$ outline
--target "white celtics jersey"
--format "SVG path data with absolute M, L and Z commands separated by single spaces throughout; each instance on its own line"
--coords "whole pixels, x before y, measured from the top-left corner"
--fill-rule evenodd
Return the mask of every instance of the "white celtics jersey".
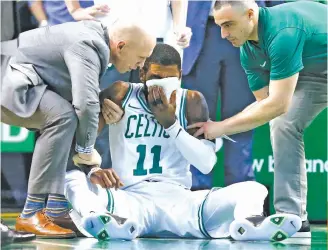
M 125 113 L 121 121 L 115 125 L 109 125 L 109 132 L 111 155 L 113 164 L 112 166 L 126 187 L 130 186 L 144 180 L 163 180 L 180 184 L 188 188 L 191 188 L 191 179 L 190 166 L 188 162 L 176 147 L 173 141 L 166 132 L 164 128 L 155 118 L 146 102 L 143 90 L 144 84 L 131 84 L 125 98 L 122 103 Z M 187 122 L 185 116 L 186 96 L 187 90 L 179 88 L 176 94 L 176 116 L 182 127 L 186 128 Z

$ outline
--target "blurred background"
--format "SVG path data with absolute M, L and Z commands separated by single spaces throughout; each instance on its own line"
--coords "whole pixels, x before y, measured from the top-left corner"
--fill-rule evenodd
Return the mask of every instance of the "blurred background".
M 184 51 L 183 86 L 203 91 L 201 84 L 212 84 L 207 86 L 205 91 L 212 93 L 204 93 L 210 108 L 211 118 L 217 120 L 228 117 L 241 110 L 248 103 L 252 103 L 252 96 L 241 82 L 245 81 L 245 76 L 241 74 L 238 52 L 235 48 L 227 48 L 227 41 L 220 40 L 219 27 L 214 27 L 210 13 L 211 3 L 204 1 L 190 1 L 187 14 L 187 26 L 192 29 L 193 35 L 189 48 Z M 265 125 L 246 135 L 238 135 L 234 138 L 236 143 L 218 140 L 218 161 L 212 173 L 206 177 L 193 169 L 193 190 L 219 186 L 224 186 L 237 182 L 254 178 L 268 188 L 270 194 L 266 203 L 266 209 L 268 213 L 274 213 L 272 198 L 272 191 L 274 166 L 268 125 Z M 25 129 L 11 126 L 1 123 L 1 203 L 2 213 L 9 212 L 18 212 L 23 208 L 26 196 L 28 175 L 35 141 L 38 134 Z M 69 12 L 64 1 L 1 1 L 1 62 L 10 56 L 10 42 L 14 47 L 19 33 L 39 27 L 74 21 L 74 17 Z M 327 194 L 328 172 L 327 149 L 327 110 L 325 110 L 305 132 L 306 167 L 308 174 L 308 208 L 309 220 L 313 222 L 327 222 Z M 201 71 L 205 64 L 201 62 L 207 53 L 212 53 L 211 44 L 217 45 L 217 52 L 221 58 L 217 67 L 212 65 L 217 62 L 209 62 L 213 72 Z M 277 4 L 281 4 L 285 1 L 257 1 L 263 7 L 269 7 Z M 81 8 L 86 8 L 93 5 L 94 1 L 80 1 Z M 192 77 L 194 71 L 204 72 L 201 75 L 202 83 Z M 204 10 L 208 8 L 204 19 L 201 20 L 200 9 Z M 216 34 L 218 38 L 212 38 L 212 28 Z M 209 76 L 220 71 L 220 76 Z M 243 97 L 247 98 L 243 102 L 238 102 Z M 225 58 L 224 53 L 228 50 L 229 52 Z M 236 65 L 235 69 L 229 65 Z

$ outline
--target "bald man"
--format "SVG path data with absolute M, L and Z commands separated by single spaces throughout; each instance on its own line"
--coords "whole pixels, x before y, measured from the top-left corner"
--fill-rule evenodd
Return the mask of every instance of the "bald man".
M 34 232 L 38 237 L 49 238 L 71 238 L 76 236 L 73 231 L 58 226 L 55 220 L 67 214 L 67 202 L 63 196 L 66 165 L 74 134 L 76 142 L 75 148 L 76 152 L 75 159 L 76 163 L 90 165 L 100 165 L 101 159 L 94 147 L 97 132 L 100 108 L 99 103 L 99 80 L 109 63 L 113 63 L 119 72 L 123 73 L 143 66 L 146 58 L 150 56 L 156 43 L 155 39 L 138 26 L 133 24 L 117 22 L 109 32 L 100 22 L 92 21 L 84 21 L 76 23 L 68 23 L 55 26 L 37 29 L 20 34 L 18 52 L 11 60 L 2 82 L 1 97 L 1 122 L 30 129 L 38 130 L 41 136 L 36 140 L 28 186 L 28 195 L 24 209 L 16 222 L 16 230 Z M 121 117 L 121 111 L 117 110 L 117 116 Z

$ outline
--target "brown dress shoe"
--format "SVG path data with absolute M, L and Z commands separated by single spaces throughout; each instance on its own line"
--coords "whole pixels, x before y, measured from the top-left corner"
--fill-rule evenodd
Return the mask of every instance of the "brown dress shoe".
M 45 215 L 43 211 L 39 211 L 33 216 L 29 218 L 25 218 L 17 217 L 16 222 L 16 230 L 21 231 L 30 232 L 36 234 L 37 238 L 62 239 L 67 238 L 74 238 L 77 236 L 76 235 L 72 230 L 63 228 L 55 224 L 52 220 L 52 219 Z
M 55 217 L 53 217 L 49 216 L 53 222 L 57 225 L 58 225 L 63 228 L 69 229 L 76 233 L 77 237 L 85 237 L 78 229 L 75 224 L 72 220 L 70 215 L 69 212 L 67 212 L 61 216 Z

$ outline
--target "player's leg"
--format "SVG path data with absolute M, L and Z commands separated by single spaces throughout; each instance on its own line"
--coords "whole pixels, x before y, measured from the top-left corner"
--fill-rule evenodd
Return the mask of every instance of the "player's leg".
M 100 186 L 94 185 L 89 181 L 83 172 L 76 170 L 74 170 L 67 173 L 65 185 L 65 195 L 71 204 L 73 208 L 77 213 L 71 213 L 74 222 L 81 232 L 87 236 L 91 235 L 99 240 L 118 239 L 125 239 L 129 240 L 137 237 L 137 223 L 129 219 L 114 215 L 115 201 L 113 194 L 115 192 L 120 192 L 116 196 L 116 201 L 120 197 L 124 196 L 124 191 L 118 190 L 119 191 L 101 188 Z M 116 210 L 123 210 L 125 206 L 121 206 Z M 88 234 L 83 233 L 85 230 Z
M 262 185 L 256 182 L 249 181 L 230 185 L 230 186 L 223 188 L 214 188 L 201 203 L 200 208 L 200 214 L 199 218 L 200 222 L 200 229 L 205 236 L 209 238 L 222 238 L 230 236 L 229 228 L 232 222 L 237 218 L 245 218 L 254 215 L 261 215 L 263 211 L 263 205 L 267 192 L 266 188 Z M 196 196 L 198 192 L 194 192 Z
M 267 195 L 267 191 L 264 186 L 256 182 L 242 182 L 211 192 L 201 206 L 204 207 L 202 215 L 204 230 L 210 237 L 220 237 L 229 235 L 236 240 L 274 240 L 279 241 L 291 236 L 301 227 L 301 221 L 298 216 L 290 214 L 282 214 L 278 216 L 274 215 L 267 217 L 262 215 L 264 201 Z
M 199 221 L 198 219 L 199 205 L 203 200 L 210 190 L 197 191 L 198 196 L 193 196 L 192 193 L 196 193 L 189 190 L 180 185 L 164 182 L 158 182 L 154 183 L 151 183 L 151 189 L 149 189 L 149 195 L 154 204 L 155 208 L 153 215 L 152 229 L 148 231 L 150 237 L 169 237 L 198 238 L 204 238 L 199 229 Z
M 74 210 L 75 210 L 83 217 L 95 212 L 107 212 L 108 197 L 105 189 L 98 189 L 95 185 L 93 188 L 91 184 L 88 180 L 85 174 L 81 171 L 77 170 L 72 170 L 74 171 L 67 172 L 65 179 L 65 195 L 68 200 L 72 206 Z

